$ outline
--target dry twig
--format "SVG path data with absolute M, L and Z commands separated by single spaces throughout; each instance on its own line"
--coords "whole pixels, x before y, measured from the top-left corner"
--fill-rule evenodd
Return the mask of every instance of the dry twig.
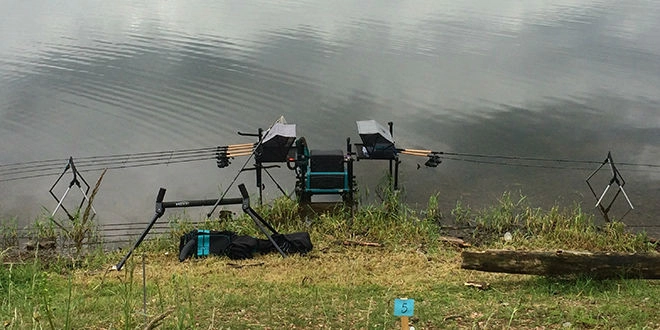
M 144 330 L 150 330 L 156 328 L 163 319 L 164 319 L 175 310 L 172 306 L 169 309 L 162 313 L 154 317 L 144 328 Z
M 342 245 L 356 246 L 354 245 L 363 246 L 378 247 L 382 247 L 383 245 L 379 243 L 371 242 L 366 242 L 350 240 L 344 240 Z

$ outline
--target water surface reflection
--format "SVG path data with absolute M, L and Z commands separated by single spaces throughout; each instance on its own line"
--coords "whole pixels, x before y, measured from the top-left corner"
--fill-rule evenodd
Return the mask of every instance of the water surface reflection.
M 298 124 L 298 132 L 315 148 L 343 148 L 346 136 L 356 140 L 355 120 L 395 121 L 395 136 L 399 146 L 457 152 L 571 159 L 602 160 L 611 149 L 616 161 L 659 165 L 660 119 L 658 115 L 660 82 L 660 5 L 650 1 L 613 2 L 568 0 L 551 2 L 487 1 L 423 1 L 384 3 L 376 1 L 331 3 L 322 1 L 240 1 L 143 3 L 70 0 L 56 3 L 38 0 L 0 3 L 1 12 L 9 14 L 0 23 L 0 164 L 35 160 L 201 147 L 246 142 L 234 133 L 264 127 L 281 115 Z M 593 203 L 583 180 L 590 171 L 508 166 L 448 160 L 435 170 L 416 168 L 416 160 L 403 159 L 402 178 L 410 202 L 424 203 L 430 193 L 440 192 L 444 209 L 449 209 L 460 198 L 478 206 L 488 204 L 505 190 L 521 191 L 540 203 Z M 131 221 L 149 214 L 157 186 L 167 186 L 170 198 L 210 198 L 231 181 L 239 165 L 220 171 L 210 161 L 191 164 L 111 171 L 105 179 L 97 208 L 103 221 Z M 46 190 L 55 178 L 0 182 L 0 207 L 4 213 L 33 217 L 40 207 L 53 208 Z M 621 167 L 636 207 L 629 220 L 656 223 L 659 173 L 656 168 Z M 365 187 L 371 187 L 377 179 L 360 163 L 357 171 Z M 285 186 L 293 187 L 290 172 L 273 173 Z M 250 175 L 243 179 L 252 186 Z

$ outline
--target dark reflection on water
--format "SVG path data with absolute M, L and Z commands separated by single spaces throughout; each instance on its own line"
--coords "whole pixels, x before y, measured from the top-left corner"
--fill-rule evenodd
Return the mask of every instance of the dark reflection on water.
M 660 88 L 660 6 L 653 2 L 558 1 L 552 4 L 512 1 L 445 2 L 441 1 L 388 3 L 358 1 L 338 4 L 320 1 L 262 2 L 221 1 L 210 3 L 175 1 L 158 4 L 138 4 L 131 2 L 84 2 L 72 0 L 56 4 L 47 1 L 7 2 L 0 4 L 3 13 L 10 13 L 0 25 L 0 164 L 47 159 L 201 147 L 248 142 L 234 133 L 265 127 L 281 115 L 298 125 L 298 136 L 305 136 L 313 148 L 344 148 L 346 136 L 357 140 L 355 120 L 395 121 L 395 137 L 399 146 L 467 153 L 494 154 L 570 159 L 603 160 L 609 150 L 618 162 L 660 164 L 660 100 L 657 93 Z M 446 159 L 437 169 L 417 168 L 418 159 L 403 158 L 402 181 L 409 202 L 424 204 L 429 194 L 438 192 L 446 214 L 458 199 L 475 206 L 488 205 L 505 191 L 523 192 L 532 201 L 543 205 L 580 203 L 589 210 L 594 202 L 584 181 L 591 169 L 556 169 L 485 164 Z M 238 160 L 228 169 L 218 170 L 212 162 L 110 171 L 97 201 L 100 219 L 107 222 L 125 222 L 148 218 L 157 188 L 165 185 L 171 198 L 211 198 L 230 182 L 244 161 Z M 31 218 L 43 208 L 54 208 L 47 192 L 55 177 L 0 183 L 0 212 Z M 657 224 L 660 173 L 657 168 L 621 167 L 630 196 L 637 209 L 626 218 L 631 223 Z M 363 192 L 373 188 L 386 165 L 361 162 L 356 165 Z M 287 189 L 293 187 L 292 173 L 280 169 L 272 172 Z M 279 194 L 269 183 L 268 198 Z M 253 186 L 252 176 L 242 175 L 241 179 Z M 94 181 L 99 173 L 87 173 L 88 181 Z

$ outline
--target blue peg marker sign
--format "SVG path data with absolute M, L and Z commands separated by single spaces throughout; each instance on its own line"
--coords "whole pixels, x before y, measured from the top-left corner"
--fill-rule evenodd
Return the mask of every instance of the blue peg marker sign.
M 410 317 L 414 315 L 414 299 L 401 298 L 399 299 L 395 299 L 394 304 L 394 316 L 400 317 L 401 316 L 405 316 Z
M 394 316 L 401 317 L 401 330 L 409 330 L 409 317 L 413 316 L 414 312 L 414 299 L 403 298 L 399 298 L 394 300 Z

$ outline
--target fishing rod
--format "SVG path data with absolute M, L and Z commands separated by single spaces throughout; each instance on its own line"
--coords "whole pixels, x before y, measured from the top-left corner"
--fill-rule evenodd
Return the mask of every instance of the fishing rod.
M 212 159 L 212 158 L 217 147 L 207 147 L 203 148 L 161 151 L 155 152 L 146 152 L 140 153 L 85 157 L 76 158 L 77 169 L 81 172 L 95 171 L 106 169 L 112 169 L 170 164 Z M 68 159 L 51 159 L 49 160 L 24 162 L 20 163 L 0 164 L 0 182 L 42 177 L 47 176 L 57 175 L 62 165 L 67 163 Z
M 257 143 L 245 147 L 238 145 L 232 145 L 220 147 L 209 147 L 193 149 L 173 150 L 99 156 L 84 157 L 76 158 L 79 172 L 100 171 L 104 169 L 120 169 L 138 167 L 164 165 L 208 160 L 216 158 L 219 150 L 227 150 L 227 157 L 233 157 L 248 156 L 255 151 Z M 601 161 L 545 158 L 518 156 L 438 151 L 427 149 L 414 149 L 406 148 L 396 150 L 400 154 L 413 156 L 430 157 L 430 161 L 427 166 L 437 165 L 441 159 L 467 162 L 479 164 L 545 168 L 551 169 L 586 170 L 589 168 L 581 167 L 551 166 L 539 164 L 524 164 L 499 161 L 500 160 L 589 165 L 598 165 Z M 49 159 L 16 163 L 0 164 L 0 182 L 4 182 L 43 177 L 59 175 L 62 164 L 66 163 L 69 159 Z M 639 167 L 630 170 L 640 172 L 655 172 L 660 168 L 659 164 L 620 162 L 616 165 L 623 167 Z
M 157 161 L 135 164 L 120 164 L 112 166 L 96 167 L 89 167 L 85 169 L 80 169 L 79 172 L 90 172 L 115 169 L 119 169 L 134 168 L 150 166 L 166 165 L 180 163 L 185 163 L 201 161 L 208 160 L 212 160 L 216 158 L 215 156 L 209 156 L 207 157 L 196 158 L 190 159 L 177 159 L 162 161 Z M 50 171 L 42 173 L 27 175 L 16 177 L 4 178 L 0 179 L 0 182 L 5 182 L 36 178 L 59 175 L 59 171 Z
M 147 152 L 128 154 L 120 154 L 99 156 L 77 157 L 76 159 L 79 165 L 94 164 L 109 162 L 121 162 L 131 160 L 149 160 L 154 158 L 158 158 L 172 156 L 180 156 L 187 155 L 191 156 L 209 154 L 213 152 L 216 147 L 204 147 L 206 148 L 175 150 L 170 150 Z M 52 160 L 34 161 L 6 164 L 0 164 L 0 172 L 9 171 L 20 169 L 46 168 L 52 166 L 59 165 L 67 160 L 61 159 L 50 159 Z
M 124 165 L 147 163 L 152 163 L 156 161 L 162 161 L 163 163 L 167 163 L 167 161 L 190 160 L 194 160 L 214 155 L 211 151 L 206 153 L 184 154 L 163 154 L 156 156 L 145 157 L 137 159 L 133 158 L 115 159 L 89 162 L 91 161 L 77 161 L 79 168 L 83 169 L 93 167 L 104 167 Z M 0 170 L 0 175 L 14 175 L 30 173 L 38 173 L 60 168 L 62 164 L 56 164 L 58 165 L 35 167 L 16 168 Z
M 217 155 L 218 167 L 225 167 L 229 165 L 229 158 L 241 156 L 248 156 L 240 169 L 227 187 L 223 192 L 218 200 L 221 200 L 236 181 L 242 172 L 248 170 L 256 170 L 256 183 L 259 190 L 260 204 L 262 203 L 262 175 L 261 171 L 267 169 L 262 165 L 262 161 L 258 159 L 255 163 L 254 168 L 250 169 L 246 169 L 247 165 L 256 153 L 263 153 L 263 148 L 262 147 L 266 136 L 267 138 L 275 125 L 280 124 L 285 124 L 286 122 L 283 116 L 282 116 L 273 122 L 269 128 L 265 131 L 261 128 L 258 129 L 257 134 L 249 133 L 237 132 L 238 135 L 245 136 L 258 137 L 258 142 L 250 146 L 250 144 L 236 145 L 232 148 L 227 147 L 227 150 L 218 150 Z M 216 203 L 207 214 L 207 218 L 210 218 L 213 213 L 216 209 L 218 205 Z

